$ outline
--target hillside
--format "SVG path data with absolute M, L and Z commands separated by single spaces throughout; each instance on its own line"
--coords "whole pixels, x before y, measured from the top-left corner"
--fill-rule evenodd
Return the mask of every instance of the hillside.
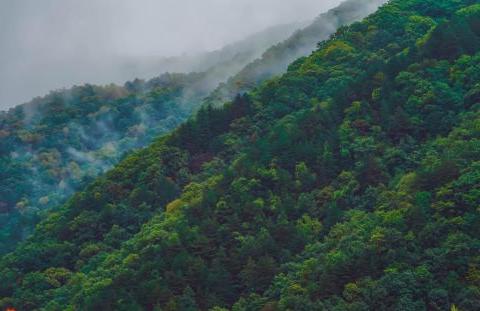
M 268 48 L 260 57 L 249 63 L 224 83 L 220 84 L 209 97 L 208 100 L 211 104 L 220 104 L 231 99 L 237 94 L 241 94 L 252 90 L 255 86 L 273 76 L 284 73 L 292 62 L 301 57 L 307 56 L 316 49 L 318 43 L 326 39 L 340 27 L 362 19 L 375 11 L 378 7 L 386 2 L 386 0 L 348 0 L 343 2 L 337 7 L 325 13 L 320 14 L 314 21 L 305 27 L 298 30 L 285 40 Z
M 156 135 L 168 132 L 183 122 L 208 92 L 202 81 L 208 75 L 204 74 L 166 74 L 146 82 L 139 80 L 127 83 L 123 86 L 110 85 L 103 87 L 88 85 L 53 92 L 48 95 L 0 114 L 0 220 L 2 224 L 0 231 L 0 253 L 7 251 L 18 241 L 28 234 L 39 215 L 38 212 L 64 202 L 67 197 L 113 166 L 130 150 L 148 145 Z
M 289 24 L 272 27 L 216 51 L 196 55 L 173 58 L 153 64 L 149 62 L 151 71 L 164 70 L 193 71 L 199 73 L 181 74 L 165 74 L 147 81 L 137 79 L 122 86 L 113 85 L 103 86 L 87 85 L 56 91 L 6 112 L 0 112 L 0 223 L 0 254 L 11 251 L 16 243 L 29 235 L 45 210 L 63 203 L 67 198 L 113 166 L 131 150 L 146 146 L 157 136 L 169 132 L 183 122 L 204 103 L 204 99 L 219 85 L 259 56 L 267 48 L 289 36 L 299 24 Z M 354 20 L 366 12 L 362 5 L 371 6 L 376 0 L 351 0 L 336 9 L 334 15 L 343 23 Z M 309 36 L 310 52 L 316 43 L 335 31 L 330 25 L 333 17 L 328 20 L 317 21 Z M 265 64 L 262 78 L 270 77 L 279 70 L 266 70 L 278 66 L 277 62 L 289 62 L 290 53 L 285 45 L 274 47 L 278 54 L 276 61 Z M 306 45 L 302 40 L 294 40 L 287 46 L 304 50 Z M 222 96 L 226 100 L 232 100 L 237 93 Z M 256 85 L 257 81 L 249 81 L 250 86 Z
M 229 71 L 230 75 L 235 74 L 247 64 L 258 58 L 268 49 L 272 46 L 278 44 L 286 39 L 299 29 L 303 28 L 307 22 L 297 22 L 295 23 L 276 25 L 251 35 L 239 41 L 227 45 L 217 50 L 182 55 L 173 57 L 161 58 L 156 57 L 146 58 L 134 58 L 124 61 L 119 70 L 123 72 L 127 75 L 135 74 L 142 77 L 155 76 L 160 72 L 203 72 L 208 70 L 213 67 L 218 67 L 220 63 L 229 64 Z M 128 80 L 132 76 L 126 76 Z
M 480 6 L 474 0 L 392 0 L 364 21 L 340 28 L 329 40 L 322 42 L 314 53 L 291 64 L 287 72 L 220 107 L 205 106 L 189 121 L 144 149 L 132 153 L 65 204 L 55 209 L 37 226 L 34 235 L 0 260 L 0 306 L 28 310 L 342 310 L 477 310 L 480 303 L 480 193 L 480 84 Z

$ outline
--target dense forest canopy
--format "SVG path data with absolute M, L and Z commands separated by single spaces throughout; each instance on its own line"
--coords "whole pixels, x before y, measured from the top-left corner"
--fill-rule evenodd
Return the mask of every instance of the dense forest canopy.
M 0 260 L 0 306 L 28 310 L 360 310 L 479 310 L 480 297 L 480 6 L 475 0 L 392 0 L 363 21 L 339 28 L 329 40 L 321 42 L 315 52 L 292 63 L 284 75 L 277 77 L 219 107 L 208 105 L 173 132 L 157 139 L 149 147 L 134 152 L 63 205 L 54 209 L 38 226 L 30 238 Z

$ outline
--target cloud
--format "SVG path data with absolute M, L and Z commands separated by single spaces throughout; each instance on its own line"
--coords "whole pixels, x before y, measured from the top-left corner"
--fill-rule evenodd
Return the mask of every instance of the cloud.
M 82 1 L 68 0 L 1 0 L 0 5 L 0 109 L 6 109 L 29 100 L 33 97 L 43 95 L 50 90 L 87 82 L 103 84 L 111 82 L 121 83 L 125 80 L 134 78 L 123 64 L 138 60 L 214 50 L 243 38 L 248 35 L 277 24 L 312 19 L 320 13 L 339 4 L 340 0 L 151 0 L 86 0 Z

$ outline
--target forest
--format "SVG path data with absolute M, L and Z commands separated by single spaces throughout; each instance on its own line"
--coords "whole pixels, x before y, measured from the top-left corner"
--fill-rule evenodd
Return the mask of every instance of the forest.
M 17 242 L 21 240 L 33 230 L 32 226 L 42 217 L 41 213 L 49 208 L 60 204 L 78 189 L 91 182 L 100 174 L 111 168 L 130 150 L 147 145 L 158 135 L 172 130 L 184 121 L 195 105 L 193 100 L 206 95 L 200 84 L 205 74 L 167 74 L 147 82 L 138 80 L 127 83 L 123 86 L 109 85 L 101 87 L 92 85 L 78 86 L 71 89 L 55 91 L 44 97 L 35 99 L 26 105 L 16 107 L 0 116 L 0 219 L 3 225 L 0 229 L 0 254 L 12 249 Z M 186 91 L 191 91 L 187 98 Z
M 222 105 L 205 105 L 173 131 L 155 138 L 152 144 L 125 155 L 114 167 L 90 182 L 65 203 L 51 208 L 29 237 L 0 259 L 0 307 L 21 310 L 208 310 L 212 311 L 325 310 L 479 310 L 480 302 L 480 7 L 476 0 L 391 0 L 362 21 L 342 26 L 309 55 L 295 60 L 282 75 L 274 76 Z

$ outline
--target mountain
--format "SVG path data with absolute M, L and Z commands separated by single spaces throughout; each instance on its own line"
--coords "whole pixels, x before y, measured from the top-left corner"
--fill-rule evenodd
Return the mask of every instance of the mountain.
M 28 103 L 0 113 L 0 223 L 0 254 L 11 251 L 16 243 L 29 235 L 46 210 L 62 203 L 76 191 L 82 188 L 117 163 L 131 150 L 146 146 L 157 136 L 169 132 L 184 121 L 201 106 L 206 104 L 203 100 L 219 85 L 255 59 L 270 46 L 288 37 L 296 27 L 301 27 L 303 22 L 272 27 L 219 50 L 198 55 L 171 58 L 157 63 L 147 60 L 143 66 L 150 66 L 150 72 L 165 71 L 194 71 L 190 74 L 175 74 L 167 73 L 147 81 L 137 79 L 122 86 L 112 85 L 103 86 L 87 85 L 55 91 L 44 97 L 39 97 Z M 316 43 L 335 31 L 332 25 L 352 21 L 367 12 L 364 8 L 373 6 L 377 0 L 351 0 L 327 14 L 329 20 L 320 18 L 310 27 L 297 33 L 296 37 L 307 37 L 311 46 L 307 47 L 303 40 L 291 39 L 289 44 L 275 47 L 278 55 L 275 60 L 265 64 L 262 78 L 278 72 L 278 62 L 287 63 L 292 54 L 286 48 L 305 51 L 312 50 Z M 224 96 L 224 100 L 232 100 L 237 93 L 233 92 Z M 148 68 L 140 68 L 137 72 L 145 74 Z M 255 85 L 257 81 L 250 81 L 248 85 Z
M 53 92 L 48 95 L 0 114 L 0 220 L 3 224 L 0 230 L 0 239 L 1 253 L 6 251 L 29 232 L 39 216 L 38 212 L 64 202 L 67 197 L 118 162 L 128 150 L 146 146 L 159 134 L 168 132 L 184 121 L 200 99 L 208 94 L 208 89 L 203 82 L 207 74 L 165 74 L 160 77 L 146 82 L 139 80 L 127 83 L 123 86 L 109 85 L 104 87 L 88 85 Z
M 480 251 L 480 164 L 480 87 L 480 5 L 471 0 L 392 0 L 364 21 L 340 28 L 329 40 L 322 42 L 314 53 L 291 64 L 287 73 L 220 107 L 204 106 L 192 119 L 148 147 L 130 155 L 65 204 L 55 209 L 37 226 L 34 235 L 0 260 L 0 306 L 28 310 L 363 310 L 477 310 L 480 303 L 479 255 Z
M 222 63 L 237 67 L 233 70 L 229 70 L 230 74 L 234 74 L 244 67 L 245 65 L 261 56 L 270 47 L 286 39 L 296 31 L 304 27 L 309 22 L 296 22 L 294 23 L 276 25 L 254 34 L 217 50 L 191 54 L 185 54 L 180 56 L 163 58 L 157 59 L 159 57 L 126 59 L 119 67 L 120 72 L 125 72 L 125 76 L 133 74 L 144 77 L 152 76 L 157 76 L 159 72 L 203 72 Z M 238 59 L 238 62 L 233 62 L 234 59 Z
M 237 94 L 246 92 L 251 90 L 260 83 L 273 76 L 284 73 L 287 69 L 289 64 L 301 57 L 309 55 L 316 47 L 319 42 L 325 40 L 340 27 L 362 19 L 375 11 L 378 7 L 386 2 L 386 0 L 348 0 L 343 2 L 337 7 L 329 11 L 318 16 L 312 23 L 297 31 L 284 41 L 272 46 L 263 53 L 261 57 L 256 59 L 240 70 L 233 76 L 228 79 L 225 83 L 221 83 L 209 97 L 208 101 L 213 104 L 220 104 L 232 98 Z

